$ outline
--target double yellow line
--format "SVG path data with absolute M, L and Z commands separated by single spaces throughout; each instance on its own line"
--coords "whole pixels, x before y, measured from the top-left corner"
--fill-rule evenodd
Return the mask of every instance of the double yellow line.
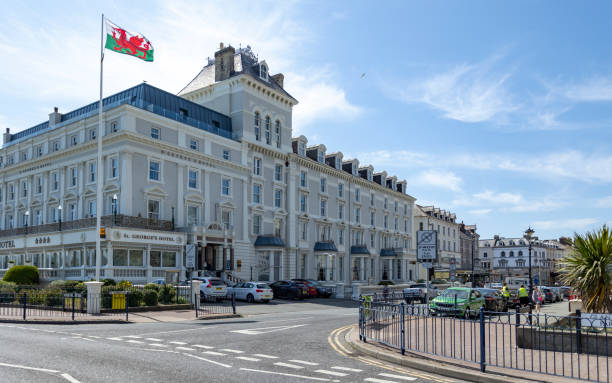
M 328 337 L 328 342 L 335 351 L 346 357 L 354 358 L 363 363 L 391 371 L 434 381 L 440 383 L 449 383 L 454 382 L 453 380 L 436 377 L 413 370 L 409 370 L 382 362 L 381 361 L 372 359 L 368 357 L 360 356 L 349 350 L 341 343 L 340 338 L 341 334 L 350 329 L 354 325 L 349 325 L 338 328 L 332 331 Z

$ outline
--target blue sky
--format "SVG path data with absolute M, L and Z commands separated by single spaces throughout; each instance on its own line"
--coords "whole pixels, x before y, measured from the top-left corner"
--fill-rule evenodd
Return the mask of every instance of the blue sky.
M 552 238 L 589 230 L 612 221 L 612 132 L 612 51 L 609 44 L 611 3 L 600 1 L 584 3 L 564 1 L 464 2 L 437 1 L 417 2 L 315 1 L 244 2 L 178 0 L 169 2 L 20 2 L 4 8 L 0 20 L 0 84 L 0 129 L 22 130 L 45 120 L 54 106 L 65 112 L 98 99 L 100 15 L 103 11 L 116 24 L 145 34 L 155 46 L 156 62 L 146 63 L 121 55 L 105 55 L 105 95 L 145 81 L 176 93 L 194 77 L 221 42 L 249 46 L 268 63 L 272 73 L 285 73 L 285 88 L 301 102 L 294 110 L 294 135 L 305 134 L 311 144 L 325 143 L 329 151 L 338 151 L 408 181 L 408 192 L 422 204 L 433 204 L 456 213 L 461 221 L 477 224 L 482 237 L 517 236 L 530 224 L 541 237 Z

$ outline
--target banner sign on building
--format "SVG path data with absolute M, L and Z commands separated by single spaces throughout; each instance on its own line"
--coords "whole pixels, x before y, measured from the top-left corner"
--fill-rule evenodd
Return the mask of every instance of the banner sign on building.
M 417 231 L 417 260 L 422 262 L 425 261 L 432 261 L 436 259 L 437 253 L 437 232 L 433 230 L 427 230 L 423 231 Z
M 186 247 L 186 267 L 189 269 L 195 269 L 196 248 L 196 244 L 187 244 Z
M 450 258 L 449 261 L 449 278 L 451 281 L 455 281 L 456 279 L 456 262 L 455 258 Z

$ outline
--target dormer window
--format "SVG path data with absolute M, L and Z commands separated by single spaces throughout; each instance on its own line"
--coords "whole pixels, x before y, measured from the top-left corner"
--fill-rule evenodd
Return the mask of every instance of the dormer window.
M 324 153 L 322 151 L 318 151 L 317 153 L 318 157 L 316 158 L 318 158 L 318 162 L 323 163 L 324 163 Z
M 335 168 L 337 169 L 341 169 L 341 162 L 339 157 L 335 157 Z
M 306 147 L 304 142 L 298 142 L 298 155 L 305 156 L 306 154 Z
M 268 81 L 268 69 L 266 65 L 264 64 L 260 64 L 260 78 L 265 79 L 263 80 Z
M 367 179 L 368 181 L 372 181 L 373 179 L 372 172 L 369 170 L 367 170 Z

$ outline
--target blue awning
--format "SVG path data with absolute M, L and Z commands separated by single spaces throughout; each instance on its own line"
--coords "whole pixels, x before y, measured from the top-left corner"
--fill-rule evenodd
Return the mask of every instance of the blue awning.
M 321 242 L 316 242 L 314 247 L 314 251 L 318 251 L 337 252 L 337 249 L 333 241 L 319 241 Z
M 367 247 L 365 246 L 351 246 L 350 251 L 351 254 L 361 254 L 370 255 L 370 253 Z
M 397 256 L 399 255 L 395 248 L 384 248 L 382 250 L 381 248 L 380 256 Z
M 254 244 L 255 247 L 284 247 L 284 244 L 281 238 L 274 236 L 258 236 Z

